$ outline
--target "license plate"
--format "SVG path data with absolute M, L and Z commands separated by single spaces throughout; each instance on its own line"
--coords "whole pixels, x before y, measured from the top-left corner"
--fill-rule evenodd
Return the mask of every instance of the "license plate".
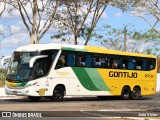
M 17 91 L 12 91 L 13 94 L 17 94 Z

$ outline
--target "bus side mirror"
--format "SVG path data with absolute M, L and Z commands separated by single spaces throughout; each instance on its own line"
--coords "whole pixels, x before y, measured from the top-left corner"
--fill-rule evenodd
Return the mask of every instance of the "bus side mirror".
M 36 56 L 30 59 L 29 63 L 29 67 L 32 68 L 34 64 L 34 62 L 38 59 L 48 57 L 47 55 L 38 55 L 40 56 Z
M 3 57 L 1 61 L 1 65 L 2 67 L 6 64 L 5 63 L 10 61 L 11 57 L 12 56 L 5 56 L 7 57 Z

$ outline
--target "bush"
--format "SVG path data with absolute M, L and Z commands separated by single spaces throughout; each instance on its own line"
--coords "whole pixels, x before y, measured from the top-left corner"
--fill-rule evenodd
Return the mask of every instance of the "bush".
M 4 86 L 6 78 L 6 73 L 7 71 L 3 69 L 0 69 L 0 87 Z

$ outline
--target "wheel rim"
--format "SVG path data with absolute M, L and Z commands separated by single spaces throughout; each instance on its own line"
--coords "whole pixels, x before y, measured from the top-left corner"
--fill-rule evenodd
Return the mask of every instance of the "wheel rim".
M 124 90 L 124 92 L 123 96 L 126 98 L 128 98 L 130 93 L 129 92 L 128 90 Z
M 139 96 L 139 91 L 138 90 L 134 90 L 133 93 L 132 93 L 134 98 L 140 97 Z
M 57 99 L 57 100 L 62 98 L 62 96 L 63 96 L 61 91 L 59 90 L 55 90 L 54 93 L 54 98 Z

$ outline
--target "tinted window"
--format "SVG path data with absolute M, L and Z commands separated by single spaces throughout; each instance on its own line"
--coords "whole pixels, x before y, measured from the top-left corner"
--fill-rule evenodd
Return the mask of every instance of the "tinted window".
M 43 50 L 45 51 L 41 51 L 40 55 L 45 55 L 49 56 L 45 58 L 47 64 L 46 65 L 46 73 L 48 73 L 49 69 L 50 71 L 51 66 L 53 63 L 56 56 L 58 52 L 58 50 Z
M 104 54 L 95 53 L 83 52 L 66 51 L 62 51 L 62 52 L 57 63 L 56 68 L 56 69 L 64 67 L 79 67 L 96 68 L 100 68 L 117 69 L 135 70 L 150 70 L 155 68 L 156 59 L 155 61 L 155 59 L 139 57 L 129 56 L 118 55 Z
M 156 60 L 154 59 L 148 59 L 147 62 L 147 66 L 146 68 L 147 70 L 151 70 L 155 69 Z
M 121 68 L 120 67 L 120 56 L 110 55 L 108 57 L 108 68 L 115 69 Z
M 107 55 L 98 54 L 94 54 L 93 57 L 93 67 L 98 68 L 107 68 Z

